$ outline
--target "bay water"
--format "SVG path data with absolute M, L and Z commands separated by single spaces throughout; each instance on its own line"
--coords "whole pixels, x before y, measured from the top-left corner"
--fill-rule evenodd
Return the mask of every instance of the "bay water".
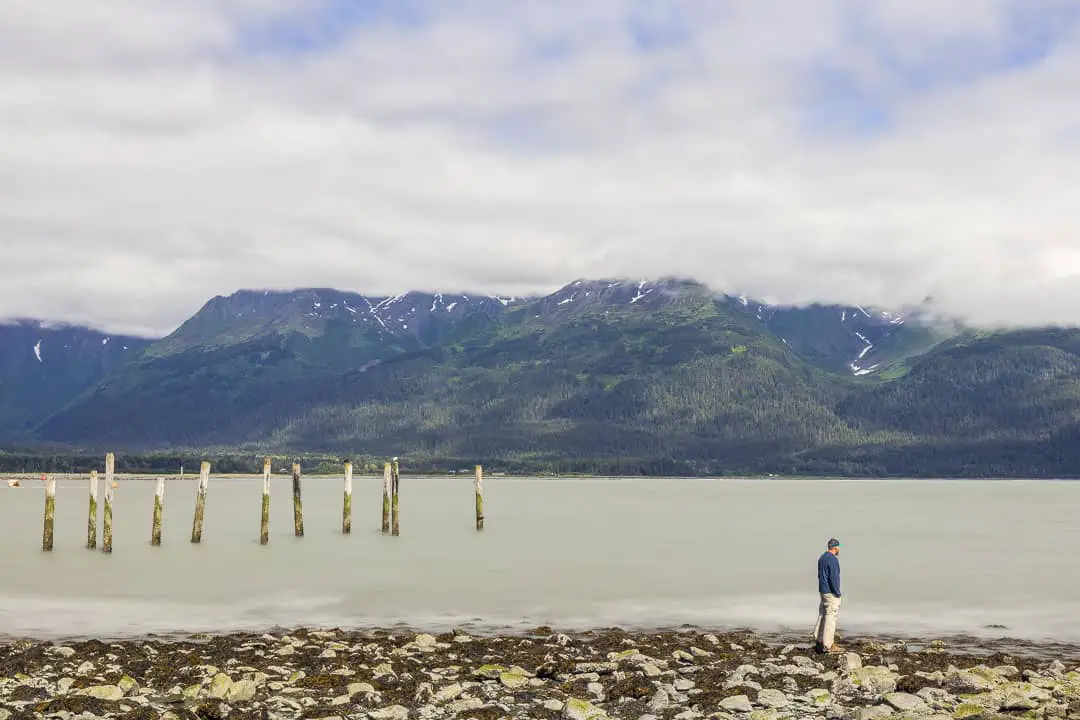
M 30 480 L 14 490 L 0 485 L 0 635 L 46 638 L 262 630 L 276 626 L 387 627 L 398 625 L 434 631 L 457 627 L 496 631 L 548 625 L 567 630 L 594 627 L 656 628 L 686 623 L 715 629 L 746 628 L 811 632 L 817 609 L 816 561 L 830 536 L 840 539 L 843 593 L 839 632 L 942 636 L 957 634 L 1080 642 L 1080 482 L 1016 480 L 486 478 L 485 487 L 486 529 L 475 531 L 472 478 L 404 476 L 401 481 L 401 534 L 396 538 L 379 533 L 382 478 L 354 478 L 353 534 L 341 534 L 342 479 L 306 477 L 303 489 L 305 537 L 293 538 L 290 478 L 276 476 L 272 482 L 271 537 L 268 546 L 258 545 L 261 478 L 224 477 L 211 479 L 202 544 L 190 544 L 196 482 L 170 478 L 166 490 L 163 545 L 149 545 L 155 482 L 121 478 L 115 497 L 113 553 L 86 550 L 87 481 L 62 479 L 57 486 L 55 551 L 42 553 L 43 482 Z

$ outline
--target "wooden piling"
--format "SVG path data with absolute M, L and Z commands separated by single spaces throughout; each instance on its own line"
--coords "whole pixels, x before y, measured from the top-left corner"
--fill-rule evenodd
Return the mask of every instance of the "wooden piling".
M 476 465 L 475 470 L 475 498 L 476 530 L 481 532 L 484 528 L 483 493 L 482 483 L 483 481 L 483 470 L 481 465 Z
M 260 534 L 260 545 L 268 545 L 269 537 L 270 492 L 270 482 L 272 461 L 270 457 L 265 457 L 263 467 L 263 483 Z
M 90 472 L 89 487 L 89 507 L 87 531 L 87 549 L 96 549 L 97 543 L 98 487 L 98 472 L 94 470 Z
M 43 533 L 42 546 L 43 551 L 52 551 L 54 543 L 54 524 L 55 502 L 56 482 L 55 478 L 46 476 L 45 483 L 45 503 Z
M 343 507 L 342 534 L 351 534 L 351 515 L 353 466 L 351 462 L 345 462 L 344 467 L 344 490 Z
M 394 537 L 399 535 L 399 471 L 397 458 L 393 459 L 392 474 L 392 496 L 391 500 L 392 522 L 392 528 L 391 533 Z
M 152 531 L 151 546 L 161 546 L 162 521 L 164 497 L 165 483 L 164 477 L 158 477 L 154 500 L 152 524 Z
M 206 497 L 208 487 L 210 467 L 212 465 L 207 461 L 202 461 L 200 469 L 200 476 L 196 493 L 196 501 L 191 543 L 201 543 L 204 520 Z
M 384 473 L 383 494 L 381 531 L 385 534 L 390 532 L 391 489 L 392 483 L 392 465 L 388 462 L 384 464 Z
M 293 490 L 294 522 L 294 536 L 299 537 L 304 536 L 303 516 L 301 490 L 301 468 L 300 463 L 293 463 L 293 478 L 292 482 Z
M 106 454 L 105 485 L 103 516 L 103 536 L 102 551 L 111 554 L 113 542 L 112 525 L 114 485 L 115 457 L 113 453 Z

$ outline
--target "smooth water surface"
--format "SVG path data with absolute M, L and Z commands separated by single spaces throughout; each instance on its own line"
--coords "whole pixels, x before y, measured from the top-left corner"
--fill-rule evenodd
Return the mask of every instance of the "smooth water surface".
M 515 629 L 544 623 L 565 628 L 606 625 L 657 627 L 683 623 L 714 627 L 810 629 L 817 613 L 815 562 L 830 535 L 840 538 L 844 598 L 841 632 L 966 633 L 1080 640 L 1080 483 L 1060 481 L 969 481 L 773 479 L 533 479 L 489 477 L 485 482 L 486 530 L 475 531 L 472 479 L 404 477 L 401 482 L 401 536 L 380 534 L 381 478 L 355 478 L 352 536 L 341 534 L 342 481 L 323 478 L 304 479 L 305 538 L 292 537 L 291 480 L 274 478 L 270 544 L 258 545 L 261 479 L 221 478 L 210 482 L 203 543 L 190 544 L 195 482 L 168 480 L 162 547 L 149 546 L 154 482 L 122 479 L 116 494 L 113 554 L 85 550 L 88 483 L 62 479 L 57 494 L 55 551 L 40 551 L 44 490 L 39 480 L 15 490 L 0 486 L 0 634 L 40 636 L 261 629 L 277 625 L 368 626 L 402 624 L 435 630 L 464 625 Z

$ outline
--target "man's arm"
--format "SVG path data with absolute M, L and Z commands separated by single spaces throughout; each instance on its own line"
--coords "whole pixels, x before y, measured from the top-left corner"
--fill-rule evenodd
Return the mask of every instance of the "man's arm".
M 840 568 L 838 560 L 834 557 L 829 563 L 829 569 L 828 576 L 830 592 L 837 597 L 841 597 L 840 584 Z

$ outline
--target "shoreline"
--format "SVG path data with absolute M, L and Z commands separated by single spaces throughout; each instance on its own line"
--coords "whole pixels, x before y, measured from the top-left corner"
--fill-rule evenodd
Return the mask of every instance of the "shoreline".
M 607 718 L 696 718 L 766 720 L 811 717 L 869 720 L 891 716 L 966 719 L 1002 716 L 1072 717 L 1080 713 L 1080 645 L 957 636 L 930 641 L 890 636 L 840 636 L 847 653 L 831 655 L 814 654 L 804 634 L 687 627 L 626 630 L 617 628 L 565 631 L 543 625 L 511 633 L 455 630 L 435 635 L 397 626 L 360 629 L 271 628 L 266 631 L 142 636 L 123 639 L 0 639 L 0 719 L 67 712 L 72 717 L 271 719 L 355 717 L 389 720 L 456 718 L 568 718 L 592 720 Z

